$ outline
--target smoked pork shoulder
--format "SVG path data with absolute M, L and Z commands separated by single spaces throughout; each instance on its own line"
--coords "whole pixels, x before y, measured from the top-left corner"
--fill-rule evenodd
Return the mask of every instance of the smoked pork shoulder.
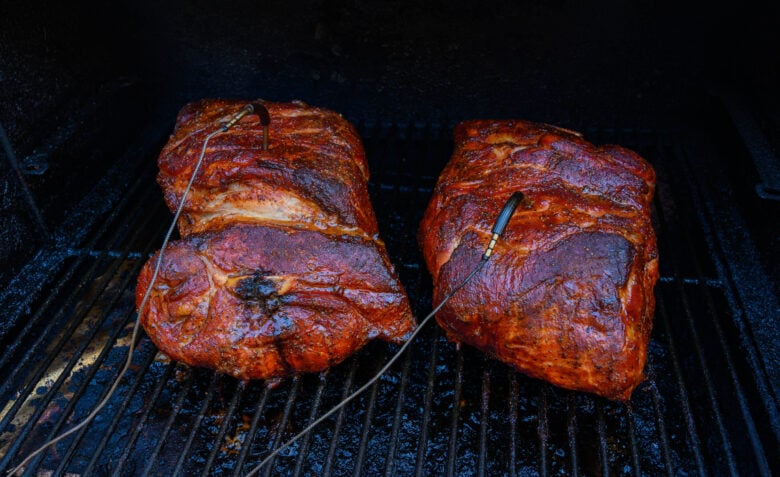
M 230 129 L 211 138 L 200 169 L 185 202 L 178 226 L 182 239 L 171 242 L 164 252 L 161 268 L 140 320 L 148 336 L 163 353 L 186 364 L 211 368 L 241 379 L 277 379 L 301 372 L 319 372 L 342 361 L 374 338 L 399 343 L 407 338 L 415 326 L 408 300 L 381 241 L 367 189 L 369 173 L 364 151 L 354 128 L 337 113 L 297 103 L 263 103 L 270 115 L 268 150 L 263 150 L 263 132 L 258 115 L 248 114 Z M 202 100 L 181 109 L 173 134 L 160 155 L 158 181 L 171 212 L 179 206 L 207 136 L 236 114 L 246 102 L 222 100 Z M 138 280 L 136 300 L 139 307 L 148 288 L 158 258 L 156 253 L 144 266 Z
M 655 304 L 653 290 L 659 275 L 655 234 L 651 222 L 651 206 L 656 178 L 652 167 L 635 153 L 618 146 L 594 146 L 573 132 L 548 125 L 521 121 L 478 121 L 463 122 L 455 128 L 455 152 L 440 176 L 418 233 L 426 263 L 434 282 L 434 303 L 438 303 L 477 265 L 491 235 L 491 227 L 507 199 L 518 190 L 525 196 L 486 266 L 440 310 L 436 318 L 450 340 L 469 344 L 529 375 L 569 389 L 594 393 L 615 400 L 628 400 L 634 388 L 642 381 Z

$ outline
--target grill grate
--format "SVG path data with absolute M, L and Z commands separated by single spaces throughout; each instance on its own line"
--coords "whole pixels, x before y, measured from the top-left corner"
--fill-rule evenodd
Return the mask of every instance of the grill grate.
M 777 470 L 777 437 L 771 429 L 773 407 L 763 399 L 761 372 L 753 372 L 734 318 L 741 314 L 709 252 L 706 222 L 701 221 L 701 189 L 691 177 L 691 162 L 680 136 L 661 132 L 616 129 L 585 132 L 597 142 L 617 142 L 634 148 L 655 165 L 659 179 L 654 219 L 659 238 L 662 278 L 656 289 L 658 302 L 646 381 L 637 390 L 629 406 L 563 390 L 519 374 L 467 347 L 457 350 L 431 325 L 403 359 L 367 392 L 275 459 L 264 474 L 303 475 L 554 475 L 727 474 L 768 475 Z M 131 367 L 119 390 L 92 424 L 34 460 L 26 473 L 140 475 L 243 475 L 271 450 L 363 383 L 381 367 L 395 347 L 376 342 L 325 374 L 300 376 L 271 391 L 258 382 L 244 382 L 168 361 L 142 336 Z M 159 243 L 170 217 L 154 182 L 153 161 L 147 156 L 124 197 L 82 244 L 70 244 L 38 287 L 48 291 L 23 312 L 0 359 L 0 468 L 5 471 L 35 447 L 83 418 L 107 391 L 125 356 L 134 317 L 134 284 L 139 268 Z M 361 125 L 373 171 L 371 194 L 387 245 L 418 316 L 430 309 L 431 285 L 416 246 L 415 232 L 438 172 L 451 151 L 449 130 L 440 126 L 390 125 L 375 123 Z

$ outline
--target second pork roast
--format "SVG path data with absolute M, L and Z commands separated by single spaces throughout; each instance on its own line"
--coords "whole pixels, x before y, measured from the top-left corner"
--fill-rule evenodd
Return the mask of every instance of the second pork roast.
M 426 262 L 434 281 L 434 304 L 443 299 L 478 263 L 491 234 L 491 226 L 508 198 L 519 190 L 525 197 L 486 266 L 440 310 L 436 318 L 451 340 L 470 344 L 527 374 L 569 389 L 591 392 L 611 399 L 628 400 L 633 389 L 642 381 L 654 309 L 653 288 L 658 278 L 656 240 L 649 216 L 656 178 L 652 167 L 635 153 L 617 146 L 595 147 L 576 133 L 548 125 L 519 121 L 468 121 L 455 127 L 455 153 L 441 174 L 418 234 Z

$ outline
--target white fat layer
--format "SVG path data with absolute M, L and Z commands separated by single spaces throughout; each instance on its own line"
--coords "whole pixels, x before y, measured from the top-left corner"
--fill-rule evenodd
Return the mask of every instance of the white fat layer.
M 253 201 L 251 205 L 243 200 L 238 207 L 230 202 L 219 201 L 214 207 L 211 203 L 206 208 L 207 212 L 199 213 L 191 213 L 191 215 L 198 223 L 197 229 L 205 230 L 210 222 L 216 220 L 228 222 L 235 222 L 252 223 L 287 226 L 297 228 L 306 225 L 330 235 L 342 235 L 357 236 L 376 242 L 376 237 L 369 236 L 360 228 L 340 225 L 335 217 L 330 216 L 317 207 L 296 198 L 286 197 L 277 199 Z

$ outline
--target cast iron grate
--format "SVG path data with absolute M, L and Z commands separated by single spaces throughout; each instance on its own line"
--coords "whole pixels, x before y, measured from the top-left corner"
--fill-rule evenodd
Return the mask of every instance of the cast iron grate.
M 264 475 L 444 475 L 607 475 L 766 474 L 777 471 L 777 443 L 757 380 L 762 379 L 749 366 L 734 323 L 735 308 L 710 256 L 696 210 L 696 187 L 686 176 L 686 159 L 679 135 L 645 130 L 585 131 L 594 142 L 616 142 L 636 149 L 653 163 L 660 177 L 654 218 L 661 252 L 662 278 L 656 290 L 658 303 L 646 380 L 637 390 L 629 406 L 562 389 L 525 377 L 467 347 L 456 350 L 434 325 L 424 331 L 411 351 L 366 393 L 277 458 Z M 271 391 L 260 382 L 245 382 L 168 361 L 142 336 L 131 369 L 114 397 L 92 424 L 34 461 L 24 475 L 243 475 L 271 450 L 368 379 L 396 348 L 376 342 L 325 374 L 300 376 Z M 154 181 L 154 160 L 146 156 L 145 165 L 118 205 L 88 236 L 86 243 L 71 245 L 37 286 L 48 291 L 27 307 L 0 359 L 0 470 L 7 470 L 28 452 L 84 417 L 106 392 L 121 366 L 133 322 L 135 277 L 144 260 L 157 248 L 170 218 Z M 373 171 L 371 191 L 383 236 L 419 317 L 430 309 L 430 281 L 416 246 L 416 230 L 437 175 L 451 151 L 449 129 L 433 125 L 362 124 L 361 128 Z

